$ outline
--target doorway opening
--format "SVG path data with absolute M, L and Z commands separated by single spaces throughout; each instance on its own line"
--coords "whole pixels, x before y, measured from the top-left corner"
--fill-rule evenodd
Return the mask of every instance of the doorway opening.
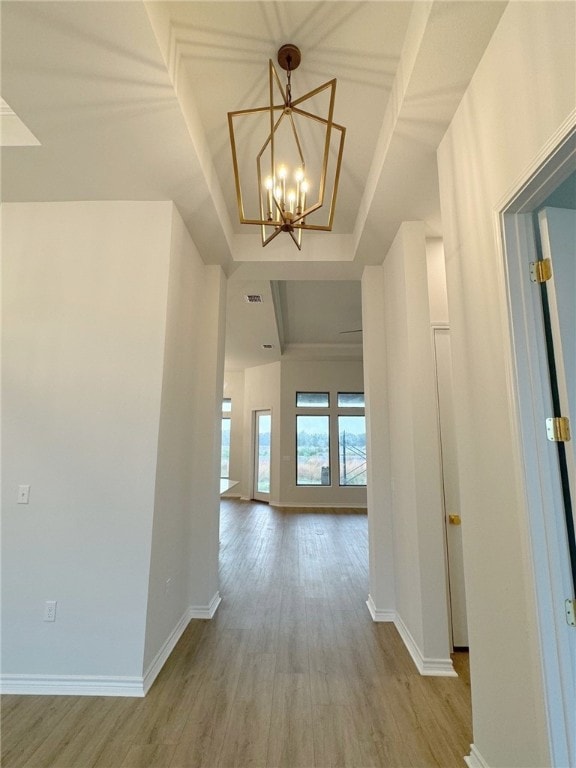
M 571 223 L 576 221 L 576 132 L 573 128 L 546 161 L 528 177 L 523 187 L 501 212 L 512 336 L 519 439 L 523 458 L 527 516 L 529 520 L 537 614 L 551 751 L 555 766 L 576 764 L 576 734 L 573 717 L 576 710 L 576 627 L 571 625 L 570 606 L 574 607 L 575 590 L 573 560 L 574 544 L 574 521 L 569 492 L 574 481 L 574 456 L 572 443 L 550 440 L 547 420 L 565 417 L 575 419 L 573 394 L 576 387 L 575 346 L 576 333 L 573 292 L 566 300 L 566 290 L 576 277 L 576 255 Z M 556 247 L 566 231 L 573 244 L 568 252 Z M 545 268 L 538 264 L 550 258 L 550 279 L 544 279 Z
M 270 496 L 271 452 L 271 441 L 272 419 L 271 411 L 268 410 L 264 411 L 256 411 L 254 421 L 254 480 L 252 498 L 260 501 L 269 502 Z

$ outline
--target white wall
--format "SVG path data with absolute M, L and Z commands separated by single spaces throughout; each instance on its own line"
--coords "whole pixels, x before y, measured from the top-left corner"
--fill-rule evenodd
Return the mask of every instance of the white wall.
M 3 287 L 3 558 L 2 682 L 6 690 L 29 692 L 65 692 L 140 695 L 148 681 L 142 677 L 156 659 L 155 673 L 191 615 L 207 617 L 217 603 L 218 514 L 219 424 L 223 378 L 224 278 L 220 267 L 204 267 L 173 203 L 90 202 L 3 205 L 2 214 Z M 56 622 L 43 621 L 44 600 L 58 600 Z M 31 485 L 30 504 L 16 505 L 17 486 Z
M 369 604 L 374 620 L 394 620 L 396 612 L 394 565 L 393 515 L 392 504 L 390 457 L 391 447 L 387 398 L 387 372 L 386 327 L 384 296 L 384 268 L 380 266 L 370 266 L 365 268 L 362 278 L 362 308 L 364 384 L 366 403 L 367 433 L 367 469 L 368 477 L 367 498 L 369 533 Z
M 202 476 L 192 459 L 195 454 L 201 408 L 211 412 L 215 402 L 205 402 L 206 393 L 199 394 L 202 349 L 208 343 L 203 328 L 207 302 L 214 302 L 218 306 L 219 296 L 209 289 L 208 270 L 203 264 L 177 210 L 173 207 L 171 250 L 168 290 L 163 382 L 159 431 L 153 530 L 151 554 L 144 670 L 148 669 L 163 644 L 191 606 L 204 606 L 206 610 L 217 589 L 216 580 L 204 587 L 204 565 L 214 574 L 209 564 L 203 564 L 202 550 L 213 548 L 213 517 L 219 517 L 211 502 L 208 515 L 199 515 L 197 510 L 203 506 L 198 497 L 209 474 Z M 201 442 L 209 456 L 214 449 L 215 433 L 220 419 L 209 427 Z M 204 376 L 209 377 L 209 370 L 204 370 Z
M 337 402 L 337 392 L 364 392 L 362 361 L 293 361 L 287 360 L 281 362 L 281 427 L 279 463 L 280 483 L 276 503 L 289 506 L 329 506 L 366 507 L 366 487 L 340 487 L 338 471 Z M 330 396 L 331 432 L 331 486 L 296 486 L 296 391 L 327 391 Z
M 414 641 L 426 667 L 449 667 L 450 642 L 449 638 L 440 457 L 433 355 L 430 328 L 426 247 L 423 223 L 409 222 L 402 225 L 384 262 L 384 297 L 386 329 L 388 401 L 395 566 L 396 610 L 401 623 Z
M 96 203 L 3 204 L 2 211 L 3 308 L 3 558 L 2 668 L 4 674 L 53 675 L 138 676 L 142 674 L 151 533 L 162 378 L 172 204 L 166 203 Z M 43 623 L 44 600 L 58 600 L 56 623 Z M 29 505 L 16 505 L 17 485 L 31 484 Z
M 447 294 L 445 260 L 443 242 L 441 238 L 431 238 L 426 240 L 427 271 L 430 314 L 430 325 L 443 327 L 449 325 L 448 299 Z
M 503 263 L 494 213 L 510 198 L 519 181 L 575 108 L 576 8 L 573 3 L 539 2 L 509 4 L 438 152 L 453 357 L 458 445 L 471 660 L 475 752 L 487 765 L 529 768 L 551 764 L 544 706 L 533 577 L 511 377 L 511 346 Z
M 224 378 L 224 392 L 223 397 L 231 399 L 232 403 L 231 419 L 230 456 L 229 474 L 231 480 L 240 481 L 239 485 L 235 486 L 226 496 L 237 497 L 246 497 L 249 493 L 242 480 L 245 476 L 243 469 L 243 443 L 245 378 L 244 371 L 226 371 Z

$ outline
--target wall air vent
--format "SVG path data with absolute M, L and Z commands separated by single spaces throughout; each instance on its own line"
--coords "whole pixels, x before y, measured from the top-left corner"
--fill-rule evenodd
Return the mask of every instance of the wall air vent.
M 263 303 L 263 300 L 262 295 L 258 294 L 248 294 L 250 295 L 245 295 L 244 298 L 245 302 L 253 304 Z

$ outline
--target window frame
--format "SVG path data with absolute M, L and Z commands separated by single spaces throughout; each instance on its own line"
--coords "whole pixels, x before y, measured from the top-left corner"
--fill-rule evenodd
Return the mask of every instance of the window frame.
M 330 413 L 304 413 L 296 412 L 295 425 L 295 487 L 320 488 L 332 487 L 332 422 Z M 307 418 L 319 418 L 326 419 L 327 423 L 328 461 L 328 483 L 303 483 L 298 481 L 299 468 L 298 445 L 298 417 Z M 322 407 L 325 411 L 329 409 Z

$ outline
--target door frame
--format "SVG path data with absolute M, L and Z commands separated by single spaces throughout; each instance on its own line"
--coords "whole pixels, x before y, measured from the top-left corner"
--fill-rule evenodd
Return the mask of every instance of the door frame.
M 565 618 L 564 601 L 574 597 L 567 548 L 562 546 L 565 534 L 562 489 L 555 444 L 548 442 L 545 433 L 545 420 L 552 412 L 539 292 L 528 277 L 529 262 L 537 259 L 532 213 L 576 167 L 576 120 L 573 116 L 558 133 L 494 212 L 496 232 L 503 259 L 512 347 L 511 352 L 510 388 L 516 411 L 516 439 L 523 466 L 519 485 L 524 491 L 533 580 L 537 611 L 535 618 L 539 635 L 550 748 L 554 765 L 576 765 L 576 741 L 574 735 L 576 660 L 572 651 L 576 629 L 568 626 Z
M 457 646 L 454 642 L 453 604 L 450 559 L 450 552 L 449 533 L 447 517 L 448 513 L 446 498 L 445 457 L 445 452 L 443 443 L 440 392 L 437 340 L 438 331 L 447 333 L 450 340 L 450 326 L 446 323 L 433 323 L 431 327 L 431 340 L 434 358 L 435 390 L 439 447 L 441 463 L 441 488 L 444 535 L 444 554 L 446 577 L 446 595 L 448 611 L 450 641 L 452 650 L 468 649 L 468 640 L 466 646 Z M 468 605 L 465 597 L 466 624 L 467 622 Z M 463 571 L 462 578 L 465 593 L 465 580 Z M 462 551 L 462 559 L 464 568 L 464 555 Z M 457 512 L 461 513 L 460 507 Z M 456 466 L 456 473 L 459 471 Z
M 267 409 L 257 409 L 253 411 L 253 435 L 252 466 L 252 492 L 251 497 L 252 499 L 269 503 L 270 497 L 270 491 L 266 494 L 258 491 L 258 449 L 259 445 L 258 434 L 258 420 L 260 414 L 270 414 L 270 436 L 272 433 L 272 409 Z M 270 475 L 272 468 L 272 439 L 270 442 Z

